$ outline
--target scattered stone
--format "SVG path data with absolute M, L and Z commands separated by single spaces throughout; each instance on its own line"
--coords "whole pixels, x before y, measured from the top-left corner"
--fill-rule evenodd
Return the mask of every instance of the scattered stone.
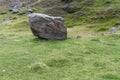
M 66 4 L 68 5 L 63 6 L 63 10 L 69 13 L 73 13 L 77 11 L 77 7 L 73 6 L 74 5 L 70 5 Z
M 28 13 L 33 13 L 34 11 L 32 9 L 28 9 Z
M 43 14 L 34 13 L 29 15 L 30 26 L 32 31 L 34 35 L 41 39 L 55 40 L 62 39 L 66 39 L 67 37 L 67 30 L 65 26 L 64 25 L 64 19 L 61 17 L 56 17 L 50 16 Z
M 12 13 L 14 14 L 19 12 L 19 9 L 12 9 Z
M 18 5 L 16 3 L 14 6 L 13 4 L 12 13 L 14 14 L 19 12 Z
M 115 34 L 117 32 L 117 28 L 113 27 L 110 29 L 109 30 L 106 34 Z
M 109 32 L 113 34 L 117 32 L 117 29 L 114 27 L 110 29 Z

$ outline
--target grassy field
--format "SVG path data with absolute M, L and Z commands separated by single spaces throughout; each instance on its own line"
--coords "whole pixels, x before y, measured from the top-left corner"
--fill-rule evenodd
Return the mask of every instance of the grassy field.
M 84 28 L 84 26 L 85 25 L 72 28 L 68 28 L 68 39 L 66 40 L 59 41 L 55 41 L 39 40 L 33 36 L 29 28 L 29 27 L 27 20 L 24 16 L 23 18 L 6 22 L 0 24 L 0 80 L 120 80 L 120 36 L 118 31 L 118 34 L 101 36 L 96 37 L 92 36 L 89 35 L 94 32 L 91 32 L 93 31 L 86 28 Z M 79 37 L 77 36 L 81 36 L 81 38 Z
M 65 4 L 61 3 L 56 3 L 56 6 L 53 2 L 54 6 L 47 4 L 50 6 L 49 8 L 45 7 L 41 8 L 39 4 L 41 0 L 39 0 L 35 3 L 32 3 L 32 4 L 28 6 L 31 6 L 38 11 L 35 12 L 42 12 L 41 9 L 46 10 L 46 13 L 50 11 L 50 12 L 55 13 L 58 15 L 60 15 L 56 13 L 64 14 L 65 15 L 61 15 L 65 18 L 65 24 L 68 28 L 68 39 L 64 40 L 40 40 L 33 36 L 33 35 L 29 27 L 28 18 L 24 15 L 12 14 L 7 10 L 9 9 L 3 9 L 0 4 L 0 11 L 7 12 L 7 14 L 1 15 L 0 16 L 0 20 L 3 20 L 3 23 L 0 22 L 0 80 L 120 80 L 120 30 L 119 28 L 116 34 L 112 34 L 104 35 L 105 32 L 112 27 L 117 27 L 120 22 L 120 11 L 119 7 L 120 5 L 120 1 L 118 0 L 95 0 L 95 2 L 91 5 L 90 5 L 85 2 L 78 3 L 73 0 L 73 5 L 77 5 L 79 11 L 75 12 L 76 13 L 69 14 L 58 9 Z M 85 14 L 82 16 L 78 15 L 80 14 Z M 109 10 L 113 10 L 110 13 Z M 92 18 L 96 18 L 93 21 Z M 57 5 L 57 4 L 61 4 L 62 5 Z M 26 7 L 23 8 L 27 9 Z M 11 18 L 12 20 L 9 19 Z

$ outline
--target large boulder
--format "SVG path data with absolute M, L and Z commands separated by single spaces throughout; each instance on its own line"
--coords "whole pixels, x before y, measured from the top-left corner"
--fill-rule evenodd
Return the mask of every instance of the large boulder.
M 30 26 L 33 33 L 33 34 L 39 38 L 51 40 L 56 40 L 59 39 L 57 40 L 62 39 L 66 39 L 67 37 L 67 30 L 65 26 L 64 25 L 64 19 L 61 17 L 56 17 L 50 16 L 43 14 L 34 13 L 29 15 Z

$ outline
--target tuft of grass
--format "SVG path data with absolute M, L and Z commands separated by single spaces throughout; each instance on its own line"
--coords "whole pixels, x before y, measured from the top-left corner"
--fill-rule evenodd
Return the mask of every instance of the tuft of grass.
M 46 72 L 49 68 L 45 63 L 41 62 L 36 62 L 34 63 L 29 66 L 30 70 L 31 71 L 37 73 L 42 73 Z
M 110 79 L 115 80 L 119 80 L 119 76 L 115 74 L 111 73 L 108 73 L 104 75 L 103 74 L 102 78 L 108 80 L 112 80 Z
M 49 65 L 51 67 L 61 67 L 68 66 L 66 65 L 70 62 L 69 61 L 67 58 L 63 57 L 54 57 L 56 58 L 52 58 L 46 62 L 48 66 Z

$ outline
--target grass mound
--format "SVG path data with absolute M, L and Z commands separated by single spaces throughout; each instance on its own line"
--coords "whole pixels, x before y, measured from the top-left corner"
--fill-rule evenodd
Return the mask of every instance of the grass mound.
M 69 62 L 70 61 L 66 58 L 62 57 L 54 57 L 56 58 L 51 58 L 51 59 L 47 61 L 47 65 L 49 65 L 51 67 L 62 67 L 66 66 Z
M 50 68 L 44 63 L 40 62 L 36 62 L 36 63 L 31 64 L 29 67 L 32 72 L 41 73 L 47 72 L 46 71 Z

